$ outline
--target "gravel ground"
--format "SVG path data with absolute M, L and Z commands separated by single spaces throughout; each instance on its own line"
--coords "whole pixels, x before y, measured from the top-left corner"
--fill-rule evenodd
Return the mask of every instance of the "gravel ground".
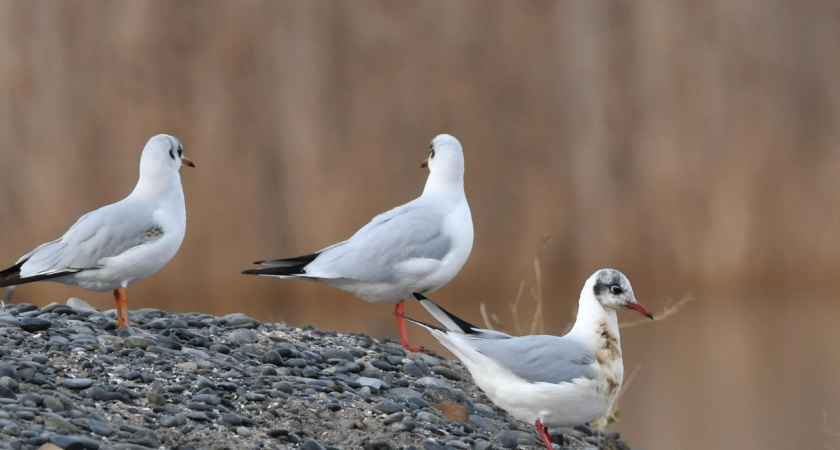
M 40 309 L 31 304 L 11 304 L 0 307 L 0 449 L 142 449 L 146 448 L 207 449 L 301 448 L 307 450 L 332 449 L 458 449 L 543 448 L 532 424 L 520 423 L 495 407 L 473 384 L 469 373 L 460 364 L 434 354 L 407 353 L 397 344 L 364 336 L 260 322 L 239 313 L 220 317 L 197 313 L 177 314 L 151 308 L 131 312 L 132 328 L 117 329 L 114 310 L 101 313 L 80 299 L 71 299 L 65 304 L 52 304 Z M 616 432 L 597 434 L 585 427 L 552 430 L 556 449 L 628 449 Z

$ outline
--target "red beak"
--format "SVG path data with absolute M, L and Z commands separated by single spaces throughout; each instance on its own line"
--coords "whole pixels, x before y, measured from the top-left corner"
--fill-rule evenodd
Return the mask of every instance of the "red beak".
M 182 165 L 188 166 L 194 168 L 195 166 L 195 165 L 192 161 L 185 157 L 183 157 L 182 160 Z
M 628 303 L 627 308 L 635 310 L 644 315 L 652 320 L 654 319 L 653 315 L 652 314 L 647 308 L 642 305 L 638 303 Z
M 427 159 L 423 161 L 420 167 L 423 168 L 427 168 L 428 166 L 428 159 Z

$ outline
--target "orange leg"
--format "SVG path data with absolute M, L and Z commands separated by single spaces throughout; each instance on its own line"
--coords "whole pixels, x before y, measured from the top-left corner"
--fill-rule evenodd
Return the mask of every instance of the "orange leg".
M 547 427 L 543 426 L 540 420 L 537 419 L 535 424 L 537 428 L 538 432 L 542 438 L 542 439 L 548 450 L 553 450 L 553 449 Z
M 395 315 L 396 315 L 401 337 L 401 345 L 405 348 L 410 351 L 418 352 L 422 352 L 424 348 L 420 347 L 411 346 L 408 341 L 405 328 L 404 317 L 404 300 L 400 300 L 397 304 L 395 310 Z
M 117 326 L 120 327 L 124 325 L 126 326 L 130 326 L 127 307 L 126 287 L 121 287 L 113 291 L 115 299 L 116 304 L 117 322 L 118 320 Z

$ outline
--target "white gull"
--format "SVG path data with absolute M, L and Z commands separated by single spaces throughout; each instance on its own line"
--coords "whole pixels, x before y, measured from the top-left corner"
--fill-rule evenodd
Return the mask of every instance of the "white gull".
M 552 449 L 547 427 L 571 427 L 586 423 L 599 417 L 611 407 L 622 385 L 623 366 L 616 309 L 629 307 L 652 319 L 652 314 L 636 300 L 628 279 L 619 271 L 612 269 L 600 269 L 587 280 L 580 295 L 577 319 L 572 329 L 565 336 L 535 335 L 515 337 L 496 331 L 481 329 L 453 315 L 420 294 L 414 294 L 421 303 L 446 329 L 442 329 L 412 319 L 406 318 L 426 328 L 466 366 L 477 384 L 494 403 L 518 419 L 535 425 L 548 450 Z
M 151 138 L 143 149 L 140 160 L 139 179 L 133 191 L 123 200 L 103 207 L 84 215 L 59 239 L 42 244 L 22 257 L 12 266 L 0 272 L 0 287 L 15 285 L 45 280 L 71 285 L 97 292 L 112 290 L 115 298 L 118 326 L 129 325 L 126 288 L 130 283 L 147 277 L 161 269 L 177 252 L 184 238 L 186 225 L 185 202 L 178 169 L 183 165 L 194 167 L 193 163 L 184 156 L 182 144 L 175 137 L 162 134 Z
M 254 263 L 268 267 L 246 270 L 242 273 L 283 278 L 299 278 L 319 281 L 353 294 L 368 302 L 396 304 L 395 310 L 403 346 L 414 351 L 420 350 L 408 344 L 403 319 L 404 303 L 414 292 L 427 293 L 437 290 L 455 277 L 467 260 L 473 244 L 473 226 L 469 207 L 464 192 L 464 159 L 461 144 L 453 136 L 442 134 L 432 139 L 428 158 L 421 166 L 429 168 L 430 172 L 422 194 L 419 198 L 374 217 L 370 222 L 345 241 L 330 246 L 311 254 L 290 258 L 261 261 Z

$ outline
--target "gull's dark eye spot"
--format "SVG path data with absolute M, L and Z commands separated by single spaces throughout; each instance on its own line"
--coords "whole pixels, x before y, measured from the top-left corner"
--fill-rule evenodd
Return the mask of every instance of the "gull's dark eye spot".
M 621 287 L 617 285 L 613 285 L 610 289 L 612 293 L 613 294 L 617 295 L 622 293 L 622 291 Z
M 430 154 L 430 158 L 434 158 L 435 156 L 435 151 L 434 147 L 430 147 L 429 154 Z
M 174 153 L 173 150 L 170 149 L 169 154 L 171 159 L 175 159 Z
M 183 153 L 183 151 L 181 147 L 179 147 L 178 150 L 178 156 L 181 157 Z

